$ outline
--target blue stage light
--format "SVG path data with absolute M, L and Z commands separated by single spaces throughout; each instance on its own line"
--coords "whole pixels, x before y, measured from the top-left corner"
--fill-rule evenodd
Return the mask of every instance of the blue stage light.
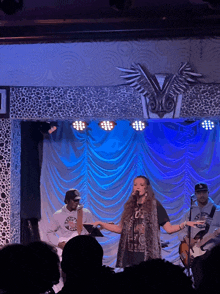
M 101 121 L 99 124 L 99 126 L 103 129 L 107 131 L 111 131 L 115 126 L 117 124 L 113 121 Z
M 213 121 L 209 120 L 204 120 L 201 124 L 203 128 L 207 130 L 211 130 L 215 127 L 215 123 Z
M 145 129 L 146 125 L 146 123 L 141 121 L 135 121 L 132 123 L 132 127 L 137 131 L 141 131 Z

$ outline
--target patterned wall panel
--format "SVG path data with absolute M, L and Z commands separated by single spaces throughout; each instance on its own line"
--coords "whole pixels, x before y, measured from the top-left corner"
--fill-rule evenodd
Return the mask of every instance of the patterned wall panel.
M 130 120 L 139 119 L 143 119 L 145 116 L 142 102 L 141 95 L 137 90 L 129 86 L 117 86 L 113 87 L 12 87 L 10 93 L 10 105 L 11 103 L 10 115 L 11 119 L 52 120 L 94 119 L 126 119 Z M 220 116 L 220 84 L 206 84 L 198 83 L 188 87 L 181 99 L 180 108 L 178 117 L 183 118 L 193 118 L 216 117 Z M 153 116 L 158 119 L 159 116 Z M 177 100 L 181 98 L 179 96 Z
M 10 199 L 11 177 L 11 123 L 9 119 L 0 119 L 0 188 L 1 186 L 0 193 L 0 246 L 10 242 Z
M 197 85 L 190 87 L 188 91 L 183 95 L 182 102 L 182 106 L 180 112 L 180 117 L 203 117 L 201 118 L 208 117 L 216 117 L 220 116 L 220 84 L 197 84 Z
M 143 112 L 140 93 L 128 86 L 119 86 L 117 87 L 65 87 L 15 87 L 11 88 L 10 99 L 11 108 L 10 109 L 10 115 L 12 119 L 48 119 L 52 120 L 80 118 L 106 118 L 104 119 L 118 118 L 123 119 L 139 117 L 143 117 Z

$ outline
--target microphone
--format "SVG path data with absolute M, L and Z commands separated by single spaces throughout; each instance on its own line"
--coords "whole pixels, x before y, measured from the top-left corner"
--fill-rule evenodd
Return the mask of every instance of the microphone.
M 197 199 L 195 194 L 193 193 L 190 197 L 193 202 L 195 202 Z
M 135 197 L 139 197 L 139 191 L 137 189 L 134 194 Z
M 79 210 L 83 208 L 85 206 L 83 204 L 79 204 L 77 207 L 77 210 Z

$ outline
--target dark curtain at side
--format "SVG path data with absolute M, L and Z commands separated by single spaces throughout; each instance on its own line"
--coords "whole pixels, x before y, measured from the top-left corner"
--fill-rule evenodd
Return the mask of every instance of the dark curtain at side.
M 21 218 L 21 243 L 26 244 L 33 241 L 40 240 L 39 232 L 38 227 L 38 222 L 41 216 L 41 212 L 40 185 L 40 170 L 41 156 L 42 148 L 40 148 L 43 137 L 39 129 L 39 124 L 35 122 L 21 122 L 21 212 L 20 210 Z

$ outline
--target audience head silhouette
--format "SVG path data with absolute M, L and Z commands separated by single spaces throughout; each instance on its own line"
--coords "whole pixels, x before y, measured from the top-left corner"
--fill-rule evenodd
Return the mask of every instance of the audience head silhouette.
M 96 239 L 90 236 L 86 235 L 79 235 L 69 240 L 66 244 L 63 250 L 61 266 L 63 271 L 67 274 L 73 274 L 81 272 L 90 271 L 94 272 L 97 269 L 102 267 L 103 251 L 101 246 Z
M 198 288 L 197 292 L 202 294 L 209 293 L 215 294 L 219 293 L 220 285 L 220 266 L 219 268 L 220 262 L 220 245 L 216 245 L 218 246 L 213 247 L 210 252 L 206 259 L 203 260 L 202 266 L 203 278 Z
M 114 281 L 112 290 L 116 288 L 116 293 L 120 294 L 124 293 L 128 294 L 139 293 L 146 289 L 147 293 L 151 294 L 155 293 L 160 294 L 175 294 L 181 291 L 188 294 L 193 293 L 193 290 L 191 278 L 187 277 L 185 273 L 184 274 L 184 269 L 167 261 L 160 259 L 152 259 L 140 263 L 140 264 L 124 268 L 124 272 L 118 273 L 114 275 Z
M 42 242 L 35 242 L 27 246 L 19 244 L 13 244 L 3 247 L 0 251 L 0 265 L 1 263 L 0 272 L 0 288 L 3 293 L 10 294 L 21 293 L 26 294 L 36 294 L 43 293 L 51 289 L 53 285 L 59 283 L 59 260 L 57 254 L 53 251 L 52 247 Z

